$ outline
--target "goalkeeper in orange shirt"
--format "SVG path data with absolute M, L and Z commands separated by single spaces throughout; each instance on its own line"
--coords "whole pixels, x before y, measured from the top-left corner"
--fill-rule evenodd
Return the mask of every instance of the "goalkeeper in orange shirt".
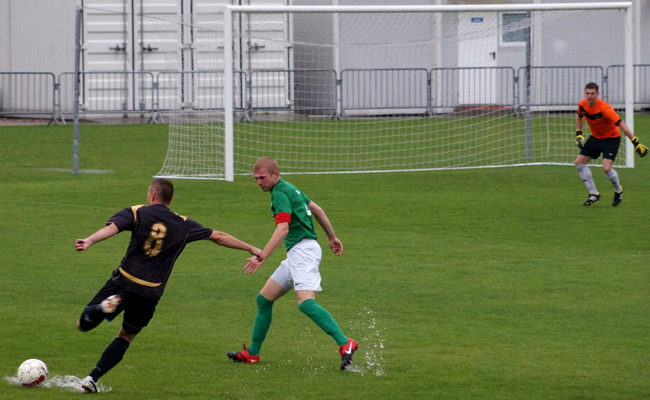
M 623 190 L 619 182 L 618 174 L 612 167 L 620 146 L 621 136 L 619 129 L 631 140 L 637 153 L 642 157 L 648 154 L 648 148 L 639 142 L 628 127 L 609 104 L 599 99 L 598 85 L 592 82 L 585 86 L 585 99 L 581 100 L 578 106 L 576 121 L 576 133 L 575 144 L 582 150 L 574 162 L 582 180 L 589 191 L 589 197 L 582 205 L 589 206 L 602 198 L 597 190 L 587 163 L 593 159 L 597 159 L 602 152 L 603 158 L 603 170 L 615 189 L 612 205 L 616 206 L 621 203 Z M 583 120 L 586 117 L 592 135 L 586 140 L 582 134 Z

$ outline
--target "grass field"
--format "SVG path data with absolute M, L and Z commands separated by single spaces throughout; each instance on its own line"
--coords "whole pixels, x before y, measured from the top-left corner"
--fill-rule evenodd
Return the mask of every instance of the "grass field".
M 355 355 L 354 371 L 340 372 L 337 345 L 298 310 L 292 293 L 276 303 L 273 323 L 257 366 L 233 364 L 224 353 L 250 341 L 256 294 L 285 253 L 281 247 L 255 276 L 243 275 L 246 253 L 203 242 L 190 244 L 178 261 L 152 322 L 134 341 L 122 362 L 99 381 L 108 392 L 98 395 L 112 399 L 208 398 L 213 399 L 573 399 L 650 399 L 650 329 L 648 221 L 650 159 L 637 159 L 635 169 L 617 169 L 626 194 L 620 207 L 611 207 L 613 188 L 599 168 L 591 167 L 603 199 L 589 208 L 581 205 L 588 195 L 573 166 L 542 166 L 405 173 L 293 176 L 286 177 L 325 209 L 345 247 L 341 258 L 325 251 L 321 267 L 324 291 L 316 298 L 338 321 L 345 334 L 360 341 L 361 350 Z M 130 238 L 125 232 L 82 253 L 74 252 L 74 239 L 89 236 L 121 208 L 146 202 L 146 188 L 161 166 L 166 155 L 168 126 L 81 126 L 81 169 L 105 173 L 68 174 L 72 161 L 72 126 L 0 127 L 0 338 L 0 399 L 67 399 L 78 395 L 64 387 L 23 389 L 10 382 L 19 364 L 27 358 L 40 358 L 48 364 L 51 377 L 86 376 L 119 329 L 121 318 L 87 333 L 77 332 L 75 324 L 82 309 L 119 264 Z M 172 210 L 263 247 L 275 227 L 269 211 L 269 196 L 256 186 L 252 177 L 237 177 L 235 182 L 177 180 Z M 644 143 L 650 142 L 650 117 L 638 115 L 635 130 Z M 323 233 L 319 230 L 321 245 L 327 249 Z

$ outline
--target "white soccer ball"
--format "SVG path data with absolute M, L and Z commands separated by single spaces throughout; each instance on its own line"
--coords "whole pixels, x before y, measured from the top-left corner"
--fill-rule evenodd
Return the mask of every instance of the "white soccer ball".
M 44 382 L 48 377 L 49 372 L 45 363 L 38 359 L 28 359 L 21 364 L 17 373 L 17 377 L 20 384 L 25 387 L 29 387 L 36 386 Z

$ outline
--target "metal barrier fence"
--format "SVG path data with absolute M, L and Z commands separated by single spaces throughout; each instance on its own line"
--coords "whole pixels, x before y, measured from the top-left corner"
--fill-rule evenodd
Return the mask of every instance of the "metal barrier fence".
M 606 68 L 607 85 L 605 85 L 606 93 L 605 97 L 606 101 L 612 105 L 624 105 L 625 82 L 624 81 L 624 65 L 613 65 Z M 634 72 L 634 80 L 635 94 L 634 103 L 637 108 L 650 107 L 650 64 L 639 64 L 633 66 Z
M 224 71 L 216 70 L 207 70 L 205 71 L 170 72 L 161 72 L 157 74 L 155 83 L 158 108 L 154 111 L 158 114 L 166 112 L 175 112 L 181 110 L 185 111 L 224 110 L 222 101 L 224 86 Z M 234 71 L 234 111 L 244 111 L 245 88 L 247 80 L 245 72 L 241 71 Z
M 427 116 L 452 112 L 458 109 L 489 108 L 511 109 L 516 114 L 526 105 L 532 111 L 573 109 L 583 97 L 584 86 L 590 81 L 599 84 L 602 98 L 616 108 L 622 107 L 624 102 L 624 66 L 613 65 L 604 69 L 598 66 L 563 66 L 520 68 L 516 71 L 509 67 L 479 68 L 436 68 L 429 70 L 417 68 L 377 69 L 344 69 L 339 74 L 334 70 L 255 70 L 250 73 L 235 70 L 234 89 L 234 110 L 243 114 L 243 119 L 255 120 L 255 112 L 289 112 L 308 115 L 327 115 L 338 118 L 360 114 L 421 114 Z M 150 116 L 150 122 L 162 122 L 162 114 L 182 110 L 224 110 L 222 100 L 224 71 L 191 71 L 187 72 L 160 72 L 155 76 L 150 72 L 80 72 L 80 110 L 82 114 L 118 114 L 137 113 Z M 47 115 L 56 123 L 65 122 L 64 116 L 73 114 L 74 72 L 61 73 L 57 79 L 54 74 L 45 72 L 0 72 L 0 116 Z M 635 98 L 634 102 L 637 109 L 650 107 L 650 65 L 634 65 Z
M 426 69 L 414 68 L 403 68 L 401 69 L 345 69 L 341 71 L 340 89 L 341 95 L 341 113 L 344 117 L 347 111 L 354 111 L 392 113 L 402 110 L 406 110 L 410 113 L 430 114 L 431 109 L 430 82 L 429 74 Z
M 142 115 L 149 114 L 151 120 L 155 121 L 157 105 L 154 100 L 155 85 L 152 72 L 130 72 L 94 71 L 92 72 L 80 72 L 80 112 L 86 114 L 117 114 L 138 113 Z M 59 77 L 58 107 L 61 120 L 65 123 L 65 114 L 73 114 L 74 88 L 74 73 L 61 73 Z
M 522 67 L 518 71 L 518 106 L 522 107 L 527 104 L 531 107 L 537 108 L 544 107 L 556 107 L 562 109 L 568 107 L 577 108 L 577 104 L 584 98 L 584 88 L 587 83 L 594 82 L 602 88 L 605 81 L 603 69 L 598 66 L 552 66 L 548 67 L 530 67 L 530 90 L 527 101 L 526 67 Z
M 53 121 L 58 122 L 55 112 L 55 100 L 58 87 L 53 73 L 45 72 L 0 72 L 0 116 L 4 115 L 7 116 L 49 115 Z
M 507 108 L 514 109 L 516 104 L 516 87 L 515 70 L 510 67 L 489 67 L 477 68 L 435 68 L 430 71 L 432 104 L 432 108 L 436 113 L 441 109 L 453 109 L 459 107 L 469 107 L 479 108 L 485 106 Z
M 254 118 L 253 111 L 292 111 L 299 114 L 318 115 L 336 115 L 337 79 L 336 71 L 327 69 L 299 70 L 293 70 L 255 70 L 250 73 L 250 78 L 246 85 L 248 97 L 247 106 L 249 117 Z

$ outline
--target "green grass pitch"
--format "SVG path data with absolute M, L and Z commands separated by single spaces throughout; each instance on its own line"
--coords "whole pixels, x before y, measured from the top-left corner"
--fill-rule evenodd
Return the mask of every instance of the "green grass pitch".
M 541 400 L 650 399 L 650 318 L 648 253 L 650 158 L 636 159 L 636 169 L 617 169 L 625 192 L 622 205 L 611 207 L 613 189 L 598 166 L 591 169 L 603 199 L 589 208 L 581 205 L 588 195 L 573 166 L 544 166 L 400 173 L 325 175 L 291 175 L 286 177 L 325 209 L 345 247 L 341 258 L 331 254 L 321 230 L 323 291 L 316 299 L 335 316 L 344 333 L 359 340 L 361 348 L 354 358 L 355 371 L 341 372 L 336 344 L 299 311 L 293 293 L 276 303 L 273 324 L 262 350 L 260 365 L 232 364 L 224 353 L 250 341 L 257 292 L 286 253 L 282 246 L 255 276 L 242 273 L 247 254 L 205 242 L 190 244 L 179 259 L 152 322 L 134 341 L 122 362 L 99 381 L 109 392 L 98 395 L 108 399 L 485 399 Z M 82 253 L 74 252 L 74 239 L 89 236 L 119 209 L 146 202 L 146 188 L 163 163 L 167 148 L 168 126 L 81 126 L 80 165 L 83 170 L 103 170 L 107 173 L 66 174 L 72 163 L 72 126 L 0 127 L 0 374 L 10 379 L 24 359 L 39 358 L 47 363 L 51 377 L 86 376 L 119 329 L 121 318 L 87 333 L 77 332 L 75 323 L 83 307 L 107 279 L 124 254 L 129 237 L 125 232 Z M 263 247 L 275 227 L 269 211 L 269 195 L 260 191 L 251 177 L 238 176 L 234 182 L 177 180 L 172 210 Z M 0 380 L 1 399 L 67 399 L 78 395 L 63 387 L 21 388 L 6 379 Z M 638 114 L 635 129 L 642 142 L 650 143 L 650 117 Z

